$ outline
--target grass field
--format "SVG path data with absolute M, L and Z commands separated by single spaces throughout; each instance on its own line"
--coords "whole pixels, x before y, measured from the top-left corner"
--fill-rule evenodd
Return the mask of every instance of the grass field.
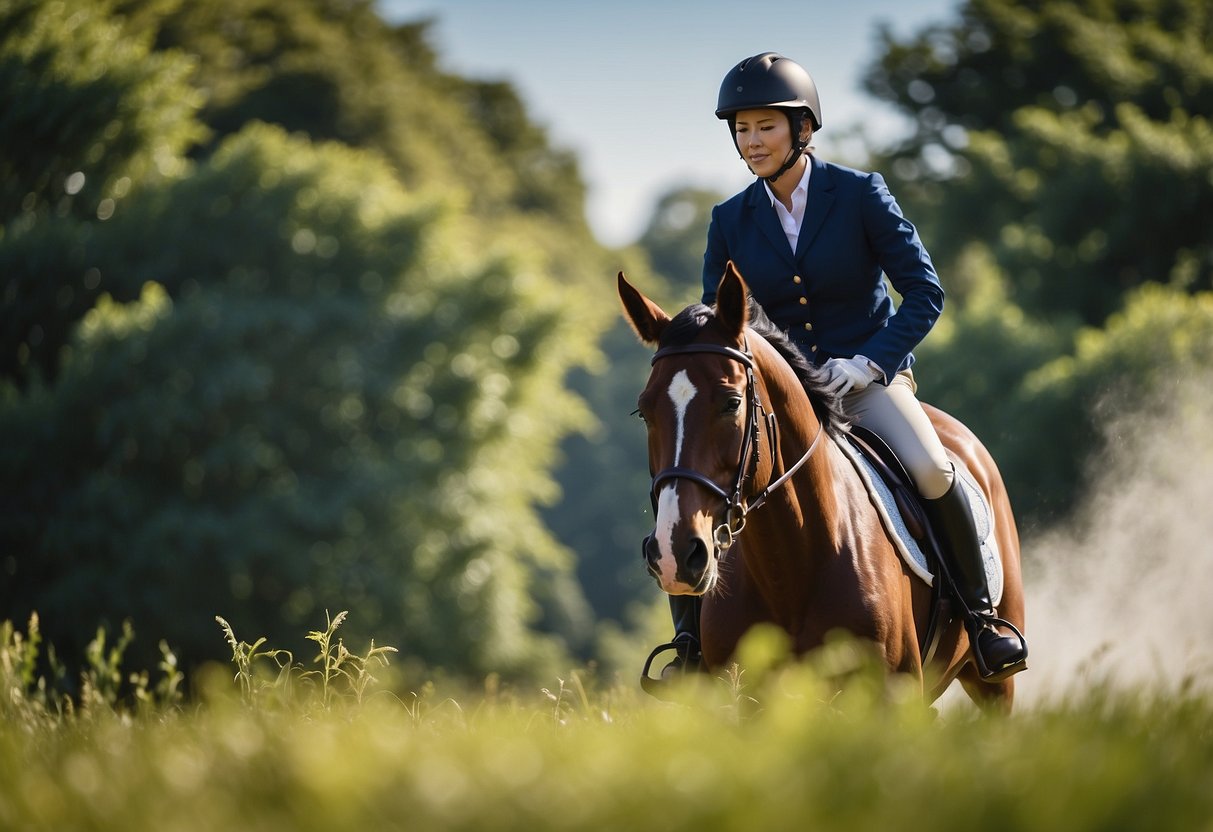
M 582 671 L 544 685 L 442 691 L 429 684 L 407 692 L 383 665 L 387 652 L 352 655 L 332 637 L 339 619 L 311 636 L 319 645 L 320 662 L 280 672 L 272 650 L 232 639 L 233 666 L 211 669 L 192 682 L 197 695 L 184 704 L 170 655 L 160 671 L 117 689 L 113 653 L 98 652 L 77 698 L 54 697 L 29 674 L 31 633 L 4 629 L 0 739 L 0 829 L 9 830 L 629 830 L 920 829 L 943 830 L 1213 830 L 1213 701 L 1198 684 L 1165 691 L 1094 685 L 999 720 L 957 704 L 935 714 L 904 690 L 884 685 L 882 672 L 853 643 L 835 643 L 810 665 L 779 666 L 777 644 L 760 634 L 747 643 L 747 673 L 688 686 L 679 705 L 645 698 L 631 682 L 607 684 Z M 846 678 L 845 694 L 827 680 Z

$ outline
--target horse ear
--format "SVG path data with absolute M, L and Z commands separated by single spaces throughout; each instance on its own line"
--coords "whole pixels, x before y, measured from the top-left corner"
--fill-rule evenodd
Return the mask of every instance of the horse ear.
M 748 289 L 743 279 L 731 259 L 727 265 L 717 290 L 716 302 L 717 318 L 727 330 L 739 336 L 748 324 L 749 316 Z
M 671 319 L 658 305 L 644 295 L 627 281 L 622 270 L 618 275 L 618 290 L 626 318 L 642 342 L 654 346 Z

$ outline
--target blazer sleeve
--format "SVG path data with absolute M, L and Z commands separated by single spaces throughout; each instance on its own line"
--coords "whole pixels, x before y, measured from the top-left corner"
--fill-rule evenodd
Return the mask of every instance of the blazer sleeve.
M 721 205 L 713 207 L 707 238 L 702 276 L 703 292 L 701 300 L 705 304 L 711 305 L 715 301 L 718 287 L 729 259 L 729 254 L 720 216 Z
M 929 332 L 943 310 L 944 292 L 930 257 L 915 228 L 905 217 L 880 173 L 871 173 L 862 202 L 862 212 L 865 234 L 882 270 L 902 299 L 897 311 L 857 352 L 877 363 L 885 374 L 885 384 L 890 383 L 905 359 Z

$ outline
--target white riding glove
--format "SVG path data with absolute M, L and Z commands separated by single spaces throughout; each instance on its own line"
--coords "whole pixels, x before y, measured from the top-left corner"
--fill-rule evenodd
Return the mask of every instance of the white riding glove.
M 861 391 L 874 381 L 884 378 L 884 373 L 869 359 L 862 355 L 858 355 L 853 358 L 835 358 L 827 360 L 823 367 L 829 374 L 826 391 L 842 396 L 854 391 Z

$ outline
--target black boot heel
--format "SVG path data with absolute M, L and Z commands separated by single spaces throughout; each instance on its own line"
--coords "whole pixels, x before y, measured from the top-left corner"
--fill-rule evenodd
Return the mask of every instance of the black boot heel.
M 1026 640 L 1015 625 L 1004 619 L 993 616 L 971 615 L 966 618 L 965 622 L 969 637 L 972 656 L 983 681 L 994 683 L 1002 681 L 1027 668 L 1028 651 Z M 999 639 L 1009 641 L 1011 637 L 998 634 L 998 627 L 1005 627 L 1013 632 L 1019 643 L 1018 649 L 998 662 L 996 666 L 992 666 L 987 659 L 987 650 L 982 648 L 983 634 L 989 642 L 989 633 L 995 633 Z

